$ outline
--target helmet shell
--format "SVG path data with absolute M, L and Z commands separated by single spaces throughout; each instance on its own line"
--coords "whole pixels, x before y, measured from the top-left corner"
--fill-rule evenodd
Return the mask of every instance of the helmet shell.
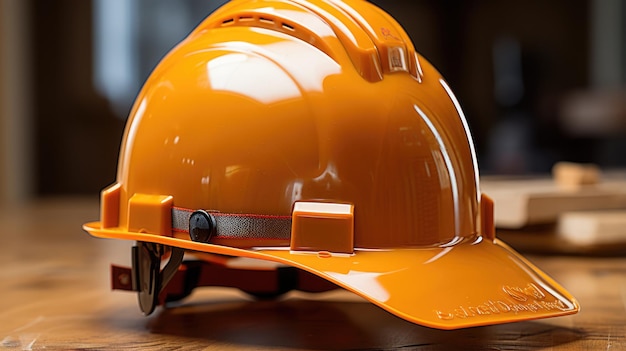
M 275 28 L 279 19 L 297 17 L 305 21 L 289 24 L 296 31 L 316 30 L 327 35 L 320 40 L 341 45 L 341 39 L 328 24 L 305 20 L 312 10 L 294 5 L 287 9 L 273 8 L 273 16 L 243 13 L 235 23 L 222 20 L 224 10 L 211 17 L 161 62 L 143 88 L 132 111 L 124 136 L 117 181 L 121 186 L 118 226 L 127 226 L 127 201 L 136 193 L 172 196 L 174 206 L 234 213 L 290 215 L 295 201 L 315 201 L 349 203 L 355 207 L 354 246 L 361 248 L 382 248 L 404 246 L 432 246 L 479 235 L 479 212 L 475 160 L 463 116 L 449 88 L 438 72 L 425 60 L 415 53 L 410 42 L 402 44 L 403 62 L 410 55 L 417 68 L 414 76 L 408 69 L 381 73 L 385 78 L 373 82 L 367 79 L 344 51 L 343 55 L 328 53 L 282 27 Z M 385 22 L 385 34 L 397 38 L 402 30 L 395 22 Z M 253 240 L 237 244 L 247 246 L 259 244 Z M 268 28 L 269 18 L 275 23 Z M 247 14 L 251 19 L 240 19 Z

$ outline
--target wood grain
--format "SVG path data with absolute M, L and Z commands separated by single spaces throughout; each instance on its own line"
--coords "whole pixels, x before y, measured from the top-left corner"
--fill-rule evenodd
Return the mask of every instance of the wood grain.
M 535 350 L 546 349 L 591 350 L 626 350 L 626 257 L 527 256 L 536 264 L 554 277 L 579 299 L 583 311 L 573 316 L 452 331 L 442 331 L 411 324 L 345 291 L 337 291 L 320 294 L 291 293 L 279 300 L 255 301 L 243 293 L 225 288 L 206 288 L 198 290 L 177 306 L 159 309 L 147 318 L 139 312 L 135 294 L 109 291 L 109 263 L 128 264 L 131 243 L 91 238 L 81 230 L 81 223 L 98 218 L 97 199 L 51 199 L 16 207 L 0 209 L 0 350 L 196 350 L 209 349 L 232 350 L 378 350 L 382 349 L 455 350 Z

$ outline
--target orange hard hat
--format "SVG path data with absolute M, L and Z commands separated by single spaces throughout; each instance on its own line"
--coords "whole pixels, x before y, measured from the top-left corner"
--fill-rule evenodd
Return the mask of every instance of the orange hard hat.
M 234 0 L 217 10 L 161 61 L 143 87 L 130 114 L 123 139 L 116 182 L 101 193 L 101 220 L 83 226 L 92 236 L 137 240 L 135 267 L 139 277 L 140 302 L 148 314 L 181 261 L 183 250 L 205 253 L 209 260 L 221 257 L 242 257 L 270 261 L 296 268 L 355 293 L 401 318 L 429 327 L 449 329 L 565 315 L 578 311 L 577 301 L 558 284 L 494 236 L 493 202 L 479 191 L 478 170 L 471 136 L 459 103 L 442 77 L 414 48 L 406 33 L 386 12 L 363 0 Z M 169 251 L 174 264 L 160 272 L 159 261 Z

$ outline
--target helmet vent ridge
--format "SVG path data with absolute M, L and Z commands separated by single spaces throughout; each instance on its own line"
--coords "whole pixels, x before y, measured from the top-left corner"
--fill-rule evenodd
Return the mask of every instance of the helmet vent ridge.
M 295 32 L 299 32 L 294 25 L 290 24 L 271 18 L 267 16 L 254 16 L 244 15 L 242 16 L 232 17 L 222 20 L 221 25 L 222 27 L 235 25 L 256 26 L 268 28 L 281 30 L 285 32 L 289 32 L 291 35 Z
M 244 14 L 227 18 L 218 23 L 218 27 L 244 26 L 265 28 L 278 31 L 300 39 L 308 43 L 313 44 L 319 49 L 323 51 L 328 55 L 331 56 L 329 48 L 323 44 L 321 39 L 316 37 L 312 32 L 305 27 L 297 26 L 292 23 L 288 23 L 282 20 L 282 18 L 276 18 L 267 15 L 251 14 Z

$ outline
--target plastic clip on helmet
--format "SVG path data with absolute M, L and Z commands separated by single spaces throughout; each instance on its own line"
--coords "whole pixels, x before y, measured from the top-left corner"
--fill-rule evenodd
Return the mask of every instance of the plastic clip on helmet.
M 114 273 L 132 273 L 132 280 L 113 285 L 138 291 L 141 309 L 148 314 L 159 304 L 186 296 L 194 286 L 218 285 L 237 287 L 254 295 L 273 296 L 294 289 L 320 292 L 340 286 L 409 321 L 434 328 L 449 329 L 565 315 L 577 312 L 579 305 L 567 291 L 495 237 L 492 200 L 479 192 L 476 159 L 466 121 L 454 95 L 439 73 L 417 53 L 404 30 L 386 13 L 367 2 L 356 0 L 239 0 L 228 3 L 206 19 L 158 65 L 139 94 L 127 124 L 118 167 L 117 182 L 101 193 L 101 221 L 83 226 L 92 236 L 136 240 L 132 270 L 115 266 Z M 275 267 L 245 267 L 249 261 L 243 257 L 278 263 Z M 199 253 L 200 261 L 182 263 L 185 250 Z M 160 261 L 170 257 L 163 270 Z

